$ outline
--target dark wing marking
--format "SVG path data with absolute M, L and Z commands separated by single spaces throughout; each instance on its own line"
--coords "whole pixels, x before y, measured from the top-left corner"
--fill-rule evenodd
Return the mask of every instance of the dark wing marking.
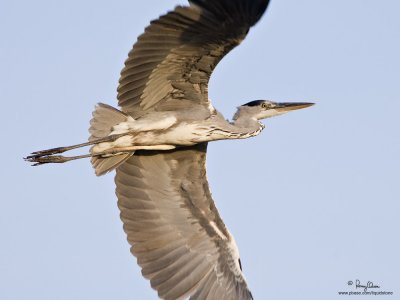
M 131 251 L 137 258 L 138 263 L 141 267 L 143 276 L 150 280 L 152 286 L 162 299 L 183 299 L 187 297 L 191 299 L 224 299 L 247 300 L 252 298 L 239 266 L 236 244 L 222 221 L 211 197 L 206 176 L 205 164 L 206 152 L 206 143 L 180 150 L 157 152 L 139 151 L 131 158 L 117 169 L 116 179 L 118 202 L 125 231 L 132 246 Z
M 145 30 L 131 50 L 121 73 L 118 95 L 119 104 L 124 112 L 139 114 L 143 110 L 177 110 L 196 104 L 208 106 L 208 82 L 212 72 L 221 59 L 244 39 L 250 27 L 258 21 L 268 5 L 269 0 L 192 0 L 189 7 L 178 6 L 172 11 L 152 22 Z

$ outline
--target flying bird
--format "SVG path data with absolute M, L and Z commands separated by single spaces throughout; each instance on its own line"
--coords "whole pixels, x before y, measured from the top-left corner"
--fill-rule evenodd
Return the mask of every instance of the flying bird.
M 309 106 L 313 103 L 282 103 L 266 100 L 255 100 L 239 106 L 231 122 L 227 120 L 213 106 L 208 97 L 208 85 L 211 74 L 218 63 L 228 52 L 241 43 L 250 29 L 262 16 L 268 6 L 269 0 L 189 0 L 189 6 L 179 6 L 151 23 L 139 37 L 129 54 L 119 80 L 118 97 L 119 110 L 105 104 L 97 104 L 90 125 L 90 138 L 86 143 L 34 152 L 25 159 L 35 164 L 60 163 L 82 158 L 90 157 L 97 176 L 116 170 L 115 184 L 120 214 L 131 250 L 142 270 L 143 276 L 149 280 L 161 299 L 253 299 L 242 271 L 238 248 L 233 237 L 222 220 L 212 198 L 206 176 L 205 162 L 208 142 L 226 139 L 243 139 L 258 135 L 265 128 L 260 120 Z M 90 145 L 89 153 L 77 156 L 61 156 L 62 152 Z

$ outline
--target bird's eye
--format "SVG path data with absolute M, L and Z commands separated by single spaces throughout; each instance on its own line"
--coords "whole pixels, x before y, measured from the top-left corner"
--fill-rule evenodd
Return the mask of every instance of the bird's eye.
M 262 102 L 261 107 L 265 109 L 269 108 L 269 105 L 267 103 L 263 103 Z

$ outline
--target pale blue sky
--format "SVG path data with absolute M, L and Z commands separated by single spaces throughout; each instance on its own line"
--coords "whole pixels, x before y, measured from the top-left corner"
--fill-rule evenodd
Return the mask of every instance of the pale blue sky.
M 255 299 L 292 299 L 307 300 L 344 299 L 337 292 L 355 290 L 347 285 L 348 280 L 374 281 L 384 291 L 393 291 L 396 295 L 387 299 L 398 299 L 400 291 L 399 227 L 400 197 L 400 34 L 399 1 L 345 0 L 331 1 L 309 0 L 272 0 L 269 10 L 244 43 L 221 62 L 212 78 L 210 96 L 215 106 L 229 118 L 237 106 L 254 99 L 264 98 L 280 101 L 313 101 L 317 106 L 266 121 L 267 128 L 261 135 L 253 139 L 212 143 L 209 147 L 208 174 L 214 198 L 224 219 L 237 241 L 245 274 Z M 0 202 L 0 299 L 156 299 L 156 294 L 142 277 L 129 248 L 119 217 L 114 190 L 113 174 L 96 179 L 88 161 L 78 161 L 69 164 L 32 168 L 21 159 L 31 151 L 85 141 L 92 109 L 97 101 L 116 105 L 116 88 L 120 70 L 130 48 L 149 21 L 184 0 L 114 1 L 39 1 L 1 1 L 0 6 L 0 97 L 2 104 L 2 160 Z

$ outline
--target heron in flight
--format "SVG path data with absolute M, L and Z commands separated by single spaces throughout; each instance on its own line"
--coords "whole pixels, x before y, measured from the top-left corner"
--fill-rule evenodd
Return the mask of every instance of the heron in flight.
M 89 156 L 97 176 L 116 170 L 116 190 L 121 217 L 131 250 L 142 270 L 143 276 L 149 280 L 161 299 L 253 299 L 242 272 L 238 249 L 233 237 L 222 220 L 212 199 L 206 177 L 205 161 L 208 142 L 225 139 L 243 139 L 258 135 L 264 128 L 261 120 L 309 106 L 313 103 L 281 103 L 265 100 L 252 101 L 239 106 L 231 122 L 227 121 L 212 105 L 208 97 L 208 82 L 213 70 L 221 59 L 244 39 L 250 29 L 262 16 L 268 5 L 269 0 L 189 0 L 189 6 L 179 6 L 151 23 L 133 46 L 121 74 L 118 90 L 118 104 L 122 110 L 101 103 L 96 106 L 90 125 L 90 139 L 85 143 L 35 152 L 25 159 L 37 165 L 52 163 L 61 163 Z M 88 154 L 77 156 L 58 155 L 68 150 L 91 146 Z

